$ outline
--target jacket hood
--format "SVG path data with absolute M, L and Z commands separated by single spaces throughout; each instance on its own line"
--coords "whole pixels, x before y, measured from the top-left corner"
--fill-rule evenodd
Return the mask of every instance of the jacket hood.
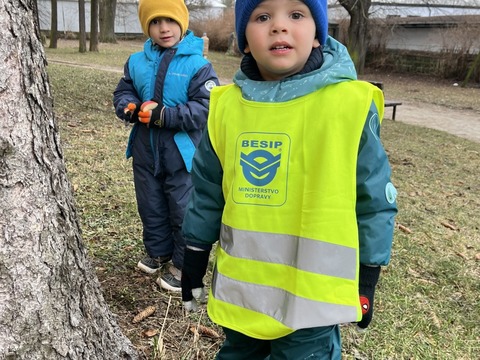
M 258 81 L 248 78 L 244 72 L 240 70 L 236 73 L 233 79 L 234 83 L 241 88 L 243 97 L 248 100 L 262 102 L 285 102 L 297 98 L 315 91 L 328 85 L 357 79 L 355 67 L 351 59 L 345 46 L 329 36 L 325 44 L 322 48 L 324 60 L 320 68 L 304 74 L 295 75 L 278 81 Z
M 195 36 L 191 30 L 187 30 L 186 34 L 181 41 L 171 48 L 177 48 L 176 55 L 199 55 L 203 57 L 203 40 L 200 38 Z M 148 59 L 154 61 L 158 56 L 159 50 L 162 54 L 165 49 L 160 47 L 152 42 L 150 38 L 144 43 L 144 52 Z

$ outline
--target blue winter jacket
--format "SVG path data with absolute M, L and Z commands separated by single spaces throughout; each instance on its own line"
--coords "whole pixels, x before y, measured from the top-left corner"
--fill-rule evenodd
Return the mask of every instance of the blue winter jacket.
M 389 263 L 393 237 L 394 219 L 397 212 L 396 191 L 390 180 L 391 171 L 387 155 L 380 140 L 380 126 L 376 106 L 372 102 L 362 134 L 358 152 L 357 171 L 357 201 L 356 208 L 360 247 L 360 263 L 367 265 L 385 265 Z M 222 213 L 225 203 L 222 191 L 222 167 L 210 143 L 206 130 L 195 155 L 192 174 L 194 189 L 184 220 L 183 229 L 187 241 L 187 245 L 208 250 L 219 237 Z M 234 77 L 234 83 L 241 88 L 243 97 L 251 101 L 268 102 L 284 102 L 312 92 L 328 85 L 344 81 L 356 80 L 356 71 L 345 47 L 330 36 L 323 48 L 323 62 L 320 68 L 289 77 L 279 81 L 257 81 L 250 78 L 240 69 Z
M 160 129 L 153 127 L 149 129 L 152 149 L 157 149 L 158 132 L 173 132 L 174 144 L 180 152 L 189 171 L 188 157 L 192 157 L 193 153 L 201 138 L 201 134 L 206 122 L 211 88 L 219 84 L 218 78 L 211 64 L 203 56 L 203 41 L 188 30 L 185 37 L 174 47 L 166 49 L 160 48 L 149 39 L 145 42 L 143 51 L 132 54 L 127 61 L 124 67 L 124 75 L 115 89 L 113 100 L 116 114 L 120 119 L 124 119 L 124 110 L 129 103 L 135 103 L 138 107 L 147 100 L 153 100 L 165 106 L 164 119 L 164 127 Z M 140 127 L 145 125 L 137 122 L 132 129 L 126 154 L 128 159 L 131 155 L 131 146 Z

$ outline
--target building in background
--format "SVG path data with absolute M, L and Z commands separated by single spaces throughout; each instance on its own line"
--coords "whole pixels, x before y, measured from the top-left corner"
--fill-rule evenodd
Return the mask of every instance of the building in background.
M 468 15 L 480 15 L 480 0 L 384 0 L 382 1 L 372 1 L 369 16 L 371 18 L 406 17 L 428 17 Z M 329 6 L 329 17 L 330 21 L 339 21 L 348 18 L 348 12 L 339 4 L 337 0 L 328 0 Z
M 442 53 L 457 50 L 475 54 L 480 50 L 480 0 L 386 0 L 382 1 L 373 1 L 370 10 L 370 46 L 390 50 L 399 50 Z M 343 42 L 346 37 L 346 31 L 348 26 L 349 16 L 346 10 L 335 0 L 329 0 L 329 15 L 330 27 L 335 30 L 335 37 Z
M 138 0 L 118 0 L 116 10 L 115 33 L 121 35 L 142 35 L 142 29 L 138 19 Z M 58 18 L 58 33 L 77 33 L 79 30 L 79 15 L 78 0 L 58 0 L 57 4 Z M 190 20 L 215 17 L 216 14 L 220 15 L 226 7 L 221 0 L 199 0 L 197 6 L 193 5 L 190 11 Z M 51 17 L 51 0 L 38 0 L 38 6 L 40 26 L 40 31 L 50 31 Z M 90 30 L 90 0 L 85 0 L 85 20 L 87 32 Z M 193 0 L 192 5 L 196 1 Z

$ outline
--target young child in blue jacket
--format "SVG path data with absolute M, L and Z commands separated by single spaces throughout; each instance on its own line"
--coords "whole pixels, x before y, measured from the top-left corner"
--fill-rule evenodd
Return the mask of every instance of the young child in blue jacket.
M 215 263 L 207 307 L 209 318 L 223 327 L 226 338 L 216 358 L 224 360 L 251 359 L 289 360 L 310 359 L 341 359 L 340 323 L 357 323 L 360 328 L 366 328 L 372 319 L 374 294 L 381 267 L 389 263 L 393 236 L 397 192 L 390 180 L 391 171 L 387 155 L 380 140 L 380 125 L 384 110 L 383 93 L 368 82 L 357 81 L 354 65 L 345 47 L 328 35 L 327 0 L 236 0 L 235 23 L 239 50 L 245 55 L 231 85 L 217 87 L 212 92 L 207 126 L 194 158 L 192 176 L 194 188 L 184 219 L 183 229 L 187 244 L 182 275 L 182 299 L 187 310 L 194 310 L 205 297 L 203 279 L 207 268 L 212 245 L 217 242 Z
M 133 173 L 138 210 L 143 226 L 143 241 L 147 256 L 138 262 L 138 267 L 151 275 L 163 267 L 163 273 L 156 281 L 162 288 L 173 291 L 179 291 L 185 244 L 181 230 L 185 209 L 192 187 L 190 171 L 194 151 L 200 140 L 208 115 L 210 92 L 219 82 L 213 67 L 203 56 L 203 41 L 188 30 L 189 14 L 183 0 L 140 0 L 138 10 L 139 18 L 143 31 L 149 38 L 145 43 L 143 51 L 131 54 L 124 67 L 124 74 L 114 92 L 113 100 L 117 117 L 134 125 L 130 134 L 126 155 L 133 158 Z

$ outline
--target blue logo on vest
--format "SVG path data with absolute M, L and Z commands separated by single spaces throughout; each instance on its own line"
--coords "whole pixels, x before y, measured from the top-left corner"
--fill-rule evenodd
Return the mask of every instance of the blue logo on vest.
M 275 177 L 277 170 L 280 165 L 281 153 L 275 156 L 265 150 L 255 150 L 247 154 L 241 153 L 240 165 L 242 166 L 243 173 L 246 180 L 253 185 L 258 186 L 264 186 L 270 183 Z

